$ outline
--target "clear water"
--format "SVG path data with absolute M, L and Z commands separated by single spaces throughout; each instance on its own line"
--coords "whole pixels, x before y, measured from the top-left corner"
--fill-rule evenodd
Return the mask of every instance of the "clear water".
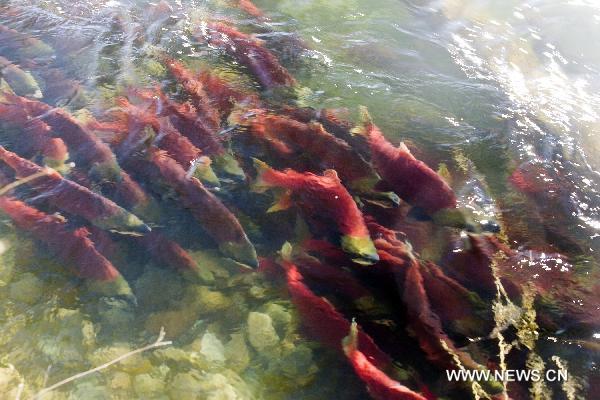
M 152 1 L 0 1 L 0 23 L 42 40 L 55 50 L 51 65 L 76 83 L 57 88 L 52 102 L 73 112 L 99 114 L 126 85 L 147 86 L 166 77 L 153 52 L 160 48 L 192 65 L 219 69 L 243 85 L 253 85 L 240 68 L 216 50 L 194 39 L 189 30 L 209 18 L 226 19 L 265 40 L 304 88 L 299 98 L 303 105 L 347 110 L 348 119 L 356 119 L 358 105 L 366 105 L 379 127 L 395 144 L 401 139 L 420 149 L 418 155 L 431 165 L 447 164 L 452 172 L 467 158 L 466 178 L 455 185 L 460 204 L 477 220 L 493 220 L 502 225 L 512 248 L 533 250 L 551 247 L 567 256 L 579 277 L 593 285 L 599 272 L 600 224 L 600 5 L 593 1 L 491 1 L 309 0 L 255 1 L 271 20 L 260 22 L 235 9 L 229 1 L 171 1 L 171 11 L 154 10 Z M 1 226 L 0 317 L 1 398 L 16 398 L 20 381 L 24 383 L 22 398 L 30 398 L 43 387 L 103 363 L 154 340 L 163 325 L 172 345 L 150 351 L 45 394 L 44 399 L 193 399 L 363 399 L 369 396 L 342 356 L 305 338 L 283 285 L 258 275 L 242 273 L 207 245 L 205 234 L 192 226 L 182 224 L 177 212 L 164 211 L 160 221 L 198 261 L 215 272 L 216 282 L 193 285 L 144 254 L 125 254 L 122 270 L 138 302 L 101 294 L 88 282 L 77 281 L 36 242 L 12 228 L 6 218 Z M 597 332 L 570 332 L 567 327 L 541 332 L 536 345 L 548 368 L 556 367 L 556 358 L 572 372 L 568 385 L 554 385 L 538 398 L 592 398 L 590 387 L 598 380 L 599 313 L 595 313 Z M 514 169 L 532 164 L 543 166 L 543 181 L 567 189 L 550 198 L 533 199 L 518 193 L 507 180 Z M 262 255 L 269 255 L 293 237 L 293 224 L 269 229 L 280 221 L 275 217 L 262 222 L 249 233 Z M 252 344 L 249 312 L 265 313 L 272 319 L 279 346 L 264 349 Z M 402 372 L 418 370 L 432 390 L 450 398 L 459 398 L 436 372 L 428 377 L 421 359 L 397 359 Z M 446 236 L 437 236 L 421 249 L 422 255 L 437 261 L 446 249 Z M 31 67 L 44 93 L 52 79 L 39 77 Z M 399 339 L 398 346 L 416 346 Z M 242 221 L 248 230 L 254 222 Z

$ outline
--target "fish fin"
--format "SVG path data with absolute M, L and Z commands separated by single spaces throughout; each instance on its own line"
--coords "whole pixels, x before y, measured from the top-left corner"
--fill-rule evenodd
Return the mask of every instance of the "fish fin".
M 252 191 L 259 193 L 263 193 L 273 186 L 264 181 L 263 175 L 271 169 L 268 164 L 256 158 L 252 158 L 253 162 L 255 168 L 257 172 L 257 176 L 255 181 L 251 187 Z
M 400 142 L 400 143 L 397 147 L 398 152 L 405 153 L 406 153 L 412 156 L 412 152 L 410 150 L 404 142 Z
M 342 344 L 343 348 L 345 354 L 348 355 L 354 351 L 358 349 L 358 326 L 355 320 L 353 318 L 350 328 L 349 334 L 342 340 Z
M 337 173 L 334 169 L 328 169 L 323 172 L 323 176 L 333 179 L 339 182 L 341 182 Z
M 290 262 L 292 261 L 292 256 L 293 248 L 290 242 L 285 242 L 282 247 L 279 253 L 283 260 Z
M 367 136 L 368 132 L 367 127 L 372 124 L 372 119 L 368 111 L 367 107 L 363 106 L 359 106 L 359 117 L 360 121 L 355 127 L 351 129 L 350 133 L 353 135 L 362 136 Z
M 15 94 L 13 90 L 7 82 L 2 78 L 0 78 L 0 101 L 2 101 L 6 100 L 6 96 L 3 95 L 7 94 L 9 95 L 13 95 Z
M 219 178 L 216 175 L 211 165 L 211 161 L 209 157 L 205 156 L 201 156 L 192 162 L 192 164 L 186 175 L 187 178 L 195 177 L 199 179 L 203 182 L 209 183 L 214 186 L 219 186 L 220 184 Z
M 234 105 L 232 110 L 227 118 L 227 122 L 228 126 L 242 126 L 247 125 L 247 121 L 248 117 L 246 114 L 249 112 L 247 108 L 240 104 L 236 102 Z
M 312 237 L 310 231 L 309 227 L 305 220 L 299 215 L 297 214 L 294 228 L 294 232 L 295 242 L 302 243 L 308 240 Z
M 440 163 L 438 167 L 437 174 L 450 186 L 452 186 L 453 180 L 452 173 L 451 175 L 450 171 L 445 163 Z
M 285 210 L 289 209 L 292 205 L 291 195 L 291 191 L 287 190 L 281 193 L 277 198 L 273 205 L 267 210 L 267 213 L 271 213 Z

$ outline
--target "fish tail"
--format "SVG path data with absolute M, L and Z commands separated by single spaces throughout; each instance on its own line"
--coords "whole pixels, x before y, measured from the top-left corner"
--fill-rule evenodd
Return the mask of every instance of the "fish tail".
M 255 181 L 252 185 L 252 190 L 258 193 L 262 193 L 275 186 L 271 183 L 268 182 L 265 175 L 269 174 L 273 172 L 272 168 L 266 163 L 258 159 L 254 158 L 253 159 L 254 166 L 257 172 L 257 176 Z
M 188 179 L 192 177 L 196 177 L 202 181 L 214 186 L 219 186 L 220 182 L 212 167 L 212 161 L 209 157 L 205 156 L 200 156 L 192 161 L 190 167 L 187 171 L 186 176 Z
M 293 248 L 291 243 L 289 242 L 285 242 L 279 252 L 280 255 L 284 261 L 291 262 L 292 260 L 292 256 Z
M 244 103 L 234 102 L 232 109 L 227 119 L 229 126 L 250 126 L 252 121 L 253 117 L 264 114 L 266 112 L 262 109 L 249 109 Z
M 359 136 L 369 136 L 369 131 L 368 127 L 373 124 L 372 119 L 366 106 L 359 106 L 359 123 L 351 130 L 351 134 Z
M 353 351 L 357 350 L 358 346 L 358 326 L 355 320 L 353 318 L 348 335 L 342 340 L 342 344 L 344 352 L 347 355 L 351 354 Z
M 275 212 L 282 211 L 289 209 L 292 205 L 292 195 L 291 191 L 287 190 L 283 190 L 275 196 L 275 201 L 267 211 L 267 213 L 271 213 Z

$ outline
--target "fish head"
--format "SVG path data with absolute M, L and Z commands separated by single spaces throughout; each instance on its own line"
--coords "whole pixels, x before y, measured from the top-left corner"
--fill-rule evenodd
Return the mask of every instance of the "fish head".
M 225 255 L 240 263 L 254 268 L 258 268 L 258 260 L 255 248 L 247 239 L 237 242 L 230 241 L 219 244 L 219 250 Z
M 379 261 L 379 257 L 375 247 L 369 236 L 356 236 L 344 235 L 341 239 L 341 245 L 343 250 L 347 253 L 353 256 L 352 261 L 361 265 L 372 265 Z

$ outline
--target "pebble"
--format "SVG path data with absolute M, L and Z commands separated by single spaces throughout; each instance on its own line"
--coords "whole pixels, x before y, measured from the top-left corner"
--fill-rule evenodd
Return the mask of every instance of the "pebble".
M 247 325 L 248 340 L 255 349 L 260 352 L 268 348 L 273 347 L 278 344 L 280 339 L 273 326 L 273 322 L 271 318 L 268 314 L 257 312 L 250 312 L 248 316 Z

